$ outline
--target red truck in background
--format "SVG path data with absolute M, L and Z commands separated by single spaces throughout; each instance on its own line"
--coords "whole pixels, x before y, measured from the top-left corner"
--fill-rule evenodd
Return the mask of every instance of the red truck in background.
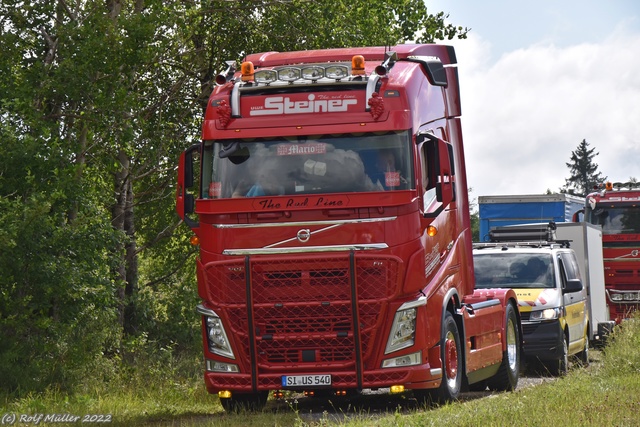
M 640 307 L 640 183 L 614 183 L 608 182 L 598 186 L 597 190 L 586 197 L 584 213 L 584 218 L 586 222 L 602 226 L 602 239 L 605 280 L 605 286 L 609 308 L 610 318 L 618 323 Z
M 418 399 L 452 400 L 466 389 L 514 390 L 520 370 L 521 330 L 514 290 L 475 290 L 468 197 L 460 119 L 460 99 L 454 48 L 441 45 L 399 45 L 392 48 L 371 47 L 249 54 L 238 71 L 233 60 L 226 72 L 218 76 L 203 120 L 202 141 L 181 154 L 178 170 L 177 212 L 195 233 L 191 241 L 199 246 L 197 273 L 206 371 L 204 375 L 207 391 L 218 394 L 225 410 L 263 407 L 270 391 L 279 397 L 284 390 L 342 395 L 367 389 L 389 388 L 392 393 L 411 390 Z

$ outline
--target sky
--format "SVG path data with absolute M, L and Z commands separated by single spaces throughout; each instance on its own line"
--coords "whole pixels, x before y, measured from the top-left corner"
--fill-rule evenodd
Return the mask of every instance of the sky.
M 425 0 L 430 14 L 442 11 L 450 14 L 447 22 L 472 29 L 467 39 L 441 42 L 455 46 L 458 63 L 461 92 L 463 135 L 470 197 L 498 195 L 544 194 L 548 189 L 557 193 L 571 173 L 566 164 L 583 139 L 599 154 L 593 159 L 602 175 L 613 181 L 627 182 L 631 176 L 640 180 L 640 0 L 541 0 L 534 2 L 511 0 Z

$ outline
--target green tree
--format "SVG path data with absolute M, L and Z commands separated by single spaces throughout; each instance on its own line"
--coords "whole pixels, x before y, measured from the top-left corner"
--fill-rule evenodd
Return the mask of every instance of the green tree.
M 602 176 L 598 169 L 598 164 L 594 162 L 594 158 L 600 153 L 595 152 L 595 148 L 589 148 L 589 144 L 584 138 L 574 152 L 572 150 L 570 162 L 565 164 L 570 170 L 570 177 L 565 180 L 565 186 L 560 190 L 562 192 L 584 196 L 591 192 L 595 185 L 602 183 L 607 178 Z

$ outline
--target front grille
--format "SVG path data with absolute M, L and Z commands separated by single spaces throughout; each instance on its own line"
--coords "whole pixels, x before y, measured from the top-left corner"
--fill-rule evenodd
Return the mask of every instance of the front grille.
M 253 318 L 252 330 L 255 336 L 254 342 L 258 374 L 291 365 L 304 369 L 305 364 L 311 367 L 332 365 L 353 370 L 357 352 L 354 319 L 358 319 L 361 341 L 360 349 L 364 358 L 372 353 L 372 346 L 378 337 L 380 326 L 386 314 L 387 303 L 393 297 L 398 281 L 398 259 L 390 256 L 380 257 L 354 253 L 354 273 L 351 272 L 349 255 L 315 256 L 302 256 L 283 259 L 272 256 L 254 256 L 227 262 L 213 262 L 205 266 L 208 298 L 220 312 L 226 314 L 229 333 L 237 339 L 246 358 L 250 355 L 249 312 Z M 357 307 L 357 313 L 352 312 L 354 299 Z M 352 288 L 352 275 L 355 282 Z

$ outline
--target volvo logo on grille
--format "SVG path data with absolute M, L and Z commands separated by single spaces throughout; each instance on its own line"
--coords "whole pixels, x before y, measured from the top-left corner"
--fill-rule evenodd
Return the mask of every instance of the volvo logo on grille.
M 309 229 L 302 229 L 298 231 L 297 236 L 298 241 L 305 243 L 310 239 L 311 234 Z

